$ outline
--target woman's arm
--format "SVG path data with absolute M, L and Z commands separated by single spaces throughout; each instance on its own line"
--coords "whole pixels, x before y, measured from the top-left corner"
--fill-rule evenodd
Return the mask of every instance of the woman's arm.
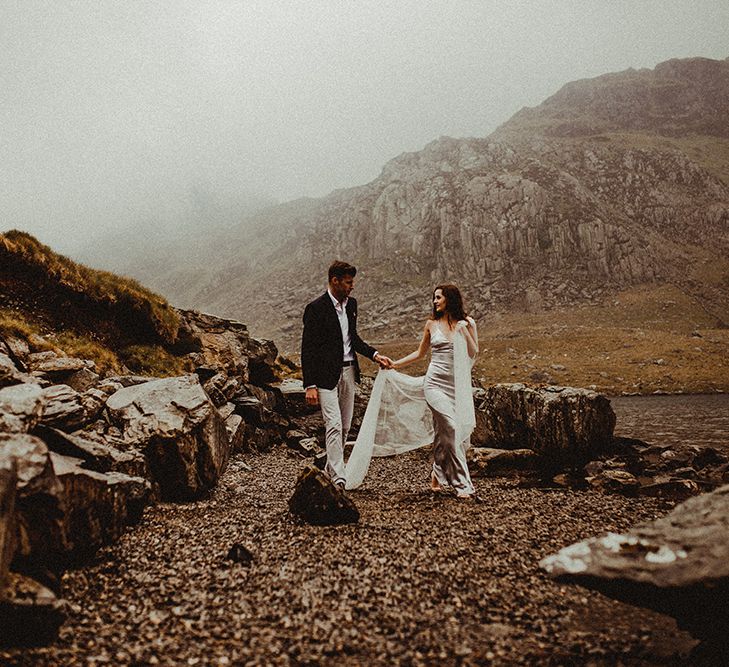
M 429 347 L 430 333 L 430 321 L 428 321 L 425 326 L 419 346 L 415 351 L 404 357 L 393 362 L 392 368 L 397 369 L 402 368 L 424 357 L 427 353 Z
M 465 320 L 460 320 L 458 328 L 462 331 L 467 343 L 467 350 L 469 357 L 473 359 L 478 354 L 479 350 L 475 321 L 470 317 Z

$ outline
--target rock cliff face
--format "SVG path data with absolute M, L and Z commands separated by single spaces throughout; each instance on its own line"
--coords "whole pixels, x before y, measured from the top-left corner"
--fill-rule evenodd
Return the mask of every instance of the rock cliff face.
M 242 231 L 241 252 L 222 264 L 217 278 L 191 292 L 169 297 L 249 321 L 258 333 L 275 337 L 286 350 L 294 347 L 300 331 L 299 313 L 304 303 L 323 288 L 326 267 L 334 257 L 345 258 L 365 269 L 356 291 L 367 311 L 370 333 L 386 326 L 393 313 L 428 312 L 428 289 L 436 282 L 453 279 L 463 286 L 475 316 L 492 309 L 534 309 L 599 299 L 618 289 L 648 281 L 677 283 L 720 319 L 729 316 L 727 292 L 729 232 L 729 60 L 671 60 L 651 70 L 627 71 L 569 84 L 537 108 L 522 110 L 487 139 L 437 139 L 419 152 L 403 154 L 386 164 L 378 178 L 365 186 L 336 191 L 324 199 L 293 202 L 252 220 L 255 232 Z

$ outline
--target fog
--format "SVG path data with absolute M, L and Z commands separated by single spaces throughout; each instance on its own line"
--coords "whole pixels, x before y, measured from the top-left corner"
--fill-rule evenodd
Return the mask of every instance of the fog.
M 216 203 L 229 223 L 260 203 L 326 195 L 332 189 L 365 183 L 376 177 L 385 162 L 403 152 L 417 150 L 440 136 L 485 136 L 523 106 L 534 106 L 569 81 L 633 67 L 650 67 L 669 58 L 700 56 L 722 59 L 728 57 L 729 6 L 728 2 L 612 1 L 366 1 L 307 0 L 299 2 L 174 0 L 137 2 L 100 0 L 74 1 L 1 0 L 0 5 L 0 229 L 21 228 L 69 255 L 92 237 L 143 225 L 173 226 L 189 217 L 201 192 Z

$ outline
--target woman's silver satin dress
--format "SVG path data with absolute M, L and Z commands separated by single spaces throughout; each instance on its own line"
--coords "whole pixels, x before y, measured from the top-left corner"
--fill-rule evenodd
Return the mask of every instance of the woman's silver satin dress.
M 425 399 L 433 415 L 434 435 L 433 451 L 434 457 L 433 472 L 439 484 L 449 485 L 460 494 L 471 494 L 475 493 L 468 469 L 464 443 L 455 443 L 455 393 L 453 344 L 436 324 L 431 333 L 431 360 L 425 376 L 424 385 Z

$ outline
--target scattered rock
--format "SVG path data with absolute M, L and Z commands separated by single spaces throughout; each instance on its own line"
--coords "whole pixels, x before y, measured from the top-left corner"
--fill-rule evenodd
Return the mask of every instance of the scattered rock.
M 640 481 L 628 471 L 617 469 L 607 469 L 599 472 L 592 476 L 588 476 L 586 479 L 591 488 L 604 492 L 613 493 L 620 493 L 627 496 L 633 496 L 637 494 L 640 488 Z
M 681 500 L 700 493 L 700 488 L 696 481 L 689 479 L 664 476 L 658 476 L 649 483 L 641 486 L 640 490 L 640 494 L 646 496 L 661 497 Z
M 247 566 L 253 562 L 254 556 L 247 547 L 239 543 L 234 543 L 231 547 L 227 555 L 227 559 Z
M 536 468 L 538 461 L 538 455 L 531 449 L 521 449 L 509 450 L 477 447 L 468 450 L 469 466 L 473 475 L 486 475 L 502 473 L 506 471 L 521 470 L 530 470 Z

